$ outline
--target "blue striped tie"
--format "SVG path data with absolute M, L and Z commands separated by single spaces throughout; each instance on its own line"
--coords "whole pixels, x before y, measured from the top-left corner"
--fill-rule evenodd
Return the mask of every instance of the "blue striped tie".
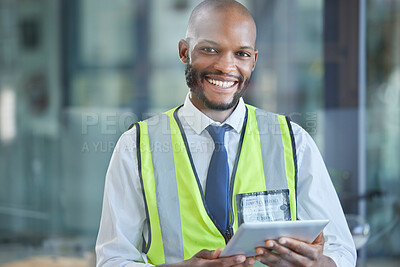
M 212 126 L 210 125 L 206 128 L 215 143 L 215 147 L 210 162 L 207 176 L 205 196 L 208 209 L 216 221 L 223 230 L 226 230 L 228 222 L 228 209 L 229 175 L 229 170 L 227 152 L 224 145 L 224 136 L 226 131 L 229 130 L 230 126 Z

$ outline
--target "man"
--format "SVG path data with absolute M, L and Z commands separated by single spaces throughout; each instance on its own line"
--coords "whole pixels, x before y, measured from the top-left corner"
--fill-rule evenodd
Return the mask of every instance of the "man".
M 179 41 L 179 57 L 186 66 L 186 79 L 190 92 L 182 106 L 140 123 L 122 135 L 112 157 L 107 174 L 101 223 L 96 248 L 98 266 L 147 266 L 165 264 L 169 266 L 247 266 L 260 263 L 270 266 L 355 266 L 355 249 L 338 199 L 318 150 L 311 138 L 303 129 L 279 115 L 266 112 L 244 104 L 241 97 L 245 92 L 257 60 L 256 39 L 256 25 L 248 10 L 238 2 L 225 0 L 206 0 L 198 5 L 191 14 L 185 40 Z M 310 244 L 289 238 L 266 241 L 265 247 L 255 248 L 258 256 L 246 258 L 242 255 L 219 257 L 221 250 L 237 228 L 239 219 L 237 199 L 250 195 L 254 197 L 274 197 L 282 202 L 279 207 L 288 207 L 288 213 L 276 211 L 276 215 L 290 220 L 327 219 L 331 221 L 322 233 Z

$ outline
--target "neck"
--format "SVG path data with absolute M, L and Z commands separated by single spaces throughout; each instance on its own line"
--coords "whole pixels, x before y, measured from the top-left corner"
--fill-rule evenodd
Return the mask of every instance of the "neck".
M 190 99 L 194 106 L 198 109 L 208 117 L 215 121 L 222 123 L 223 122 L 230 116 L 237 105 L 229 109 L 225 110 L 217 110 L 208 108 L 201 102 L 196 98 L 190 95 Z
M 200 109 L 204 114 L 213 120 L 221 123 L 225 121 L 232 113 L 234 108 L 231 109 L 222 111 L 216 110 L 209 110 L 211 109 L 202 110 Z

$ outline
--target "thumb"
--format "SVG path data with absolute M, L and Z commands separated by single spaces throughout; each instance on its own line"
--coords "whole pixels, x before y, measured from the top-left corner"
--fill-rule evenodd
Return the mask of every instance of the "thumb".
M 222 250 L 223 249 L 219 248 L 218 249 L 214 251 L 213 259 L 214 257 L 214 259 L 218 258 L 222 251 Z
M 313 242 L 312 244 L 316 245 L 319 244 L 324 244 L 325 242 L 324 235 L 323 237 L 323 232 L 321 232 L 316 238 Z
M 208 250 L 204 249 L 198 252 L 198 253 L 194 256 L 198 258 L 209 259 L 217 259 L 221 252 L 221 250 L 219 247 L 217 250 L 211 251 L 213 250 Z

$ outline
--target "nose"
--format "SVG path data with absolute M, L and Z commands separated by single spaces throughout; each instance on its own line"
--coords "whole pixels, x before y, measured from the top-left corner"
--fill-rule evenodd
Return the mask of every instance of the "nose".
M 214 66 L 215 69 L 227 74 L 227 73 L 231 73 L 235 71 L 236 70 L 236 66 L 234 57 L 233 55 L 229 53 L 225 53 L 220 56 Z

